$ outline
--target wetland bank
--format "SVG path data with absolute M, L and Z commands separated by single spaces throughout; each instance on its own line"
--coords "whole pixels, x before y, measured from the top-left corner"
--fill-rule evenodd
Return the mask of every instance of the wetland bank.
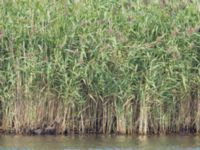
M 151 1 L 147 3 L 137 0 L 133 1 L 127 0 L 81 0 L 77 1 L 63 0 L 59 1 L 53 0 L 34 1 L 28 0 L 0 0 L 0 120 L 1 133 L 29 134 L 84 134 L 88 133 L 103 134 L 150 134 L 191 133 L 199 134 L 200 128 L 200 35 L 198 31 L 200 26 L 200 5 L 198 1 L 187 1 L 171 0 L 166 3 Z

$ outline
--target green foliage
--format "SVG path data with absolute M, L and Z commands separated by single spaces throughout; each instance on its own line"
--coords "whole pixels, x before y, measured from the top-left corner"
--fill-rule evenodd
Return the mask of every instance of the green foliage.
M 130 97 L 134 97 L 132 101 L 145 103 L 147 107 L 151 107 L 150 112 L 159 118 L 165 118 L 158 115 L 167 116 L 176 112 L 177 104 L 183 101 L 190 101 L 191 99 L 187 97 L 191 92 L 194 87 L 200 87 L 199 79 L 200 75 L 199 67 L 200 61 L 200 34 L 194 30 L 200 27 L 200 14 L 197 2 L 192 3 L 170 2 L 164 6 L 157 3 L 152 3 L 147 6 L 140 1 L 118 0 L 82 0 L 70 1 L 66 0 L 56 1 L 42 0 L 44 1 L 16 0 L 0 0 L 0 100 L 2 103 L 2 108 L 1 112 L 7 113 L 7 108 L 11 108 L 16 101 L 40 101 L 39 97 L 44 97 L 40 100 L 50 101 L 51 97 L 56 98 L 58 103 L 63 103 L 73 105 L 79 108 L 88 104 L 91 99 L 97 103 L 107 103 L 108 98 L 116 102 L 116 110 L 123 110 L 123 105 L 130 101 Z M 82 112 L 82 109 L 77 109 L 78 113 Z M 160 113 L 160 107 L 164 109 Z

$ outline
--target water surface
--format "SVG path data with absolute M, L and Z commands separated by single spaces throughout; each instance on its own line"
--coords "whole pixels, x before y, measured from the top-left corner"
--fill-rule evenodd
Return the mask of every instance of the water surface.
M 89 135 L 87 136 L 0 136 L 0 150 L 87 150 L 85 149 L 92 150 L 200 150 L 200 136 L 99 136 Z

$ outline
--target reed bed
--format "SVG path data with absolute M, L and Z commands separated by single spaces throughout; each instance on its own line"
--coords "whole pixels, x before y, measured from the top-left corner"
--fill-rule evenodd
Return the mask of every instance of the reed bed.
M 86 133 L 98 133 L 109 134 L 113 133 L 130 134 L 146 134 L 189 133 L 200 133 L 200 29 L 200 5 L 198 1 L 165 0 L 161 1 L 119 0 L 46 0 L 0 0 L 0 126 L 3 131 L 13 131 L 19 134 L 24 133 L 29 129 L 37 129 L 54 122 L 60 124 L 56 129 L 57 134 Z

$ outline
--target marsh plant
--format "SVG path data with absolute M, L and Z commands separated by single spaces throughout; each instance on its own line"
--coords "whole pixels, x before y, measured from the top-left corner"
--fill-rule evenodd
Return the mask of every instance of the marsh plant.
M 0 127 L 5 131 L 13 130 L 17 133 L 24 133 L 26 128 L 35 129 L 56 121 L 59 125 L 56 133 L 97 133 L 150 134 L 186 132 L 200 133 L 200 34 L 199 30 L 200 24 L 200 5 L 198 1 L 166 0 L 161 1 L 123 0 L 35 0 L 0 0 Z

